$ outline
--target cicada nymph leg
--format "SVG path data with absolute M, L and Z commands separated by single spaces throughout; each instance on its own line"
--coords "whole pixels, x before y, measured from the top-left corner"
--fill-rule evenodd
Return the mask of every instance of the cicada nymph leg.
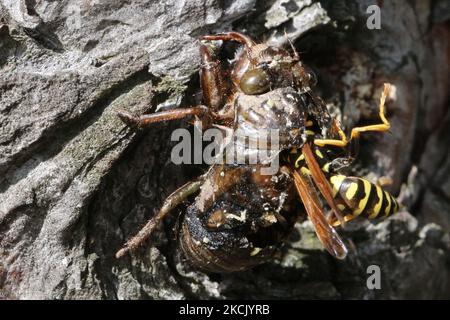
M 235 41 L 244 45 L 248 48 L 250 48 L 255 45 L 255 42 L 248 37 L 240 33 L 236 32 L 226 32 L 228 33 L 224 33 L 213 35 L 206 35 L 202 37 L 202 40 L 210 40 Z
M 201 44 L 200 49 L 201 64 L 200 69 L 200 79 L 204 103 L 210 108 L 215 111 L 219 110 L 223 106 L 227 96 L 228 85 L 224 77 L 221 62 L 213 57 L 208 46 Z
M 207 46 L 202 44 L 200 48 L 201 63 L 200 70 L 200 76 L 203 100 L 206 105 L 200 105 L 187 108 L 179 108 L 172 110 L 158 112 L 146 115 L 136 116 L 125 110 L 118 110 L 117 114 L 123 122 L 133 126 L 141 127 L 145 127 L 154 123 L 182 119 L 192 116 L 196 117 L 200 119 L 209 121 L 212 117 L 217 117 L 219 121 L 221 117 L 211 113 L 222 107 L 226 96 L 227 84 L 224 78 L 223 71 L 220 65 L 220 61 L 214 59 L 211 54 Z
M 180 204 L 191 195 L 198 191 L 200 187 L 203 182 L 202 178 L 195 181 L 189 182 L 178 189 L 166 198 L 163 205 L 158 213 L 150 220 L 147 223 L 139 232 L 138 234 L 131 239 L 127 241 L 123 248 L 116 253 L 116 257 L 119 258 L 125 255 L 127 252 L 136 250 L 140 245 L 148 239 L 154 230 L 168 213 Z
M 154 123 L 167 121 L 185 118 L 189 116 L 196 116 L 200 118 L 208 113 L 208 108 L 204 106 L 195 106 L 197 107 L 185 108 L 180 108 L 172 110 L 158 112 L 156 113 L 136 116 L 127 111 L 123 110 L 118 110 L 117 114 L 123 122 L 129 125 L 140 127 L 144 127 Z

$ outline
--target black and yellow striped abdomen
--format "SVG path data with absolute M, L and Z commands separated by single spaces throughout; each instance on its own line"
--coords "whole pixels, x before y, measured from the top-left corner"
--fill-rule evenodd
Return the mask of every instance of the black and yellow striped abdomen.
M 357 177 L 341 175 L 334 171 L 329 160 L 325 150 L 314 145 L 313 151 L 317 162 L 333 188 L 333 196 L 337 206 L 344 217 L 345 221 L 349 221 L 359 216 L 371 219 L 385 217 L 393 214 L 397 212 L 399 208 L 398 202 L 393 196 L 379 186 L 370 182 L 365 179 Z M 310 174 L 303 155 L 300 149 L 292 149 L 287 156 L 287 161 L 293 166 L 295 170 L 299 170 L 306 174 Z M 331 221 L 334 226 L 341 224 L 336 219 Z
M 333 195 L 339 210 L 343 213 L 345 221 L 349 221 L 359 216 L 362 216 L 371 219 L 379 217 L 386 217 L 395 213 L 398 211 L 399 206 L 395 198 L 390 194 L 379 186 L 374 184 L 363 178 L 340 175 L 333 175 L 328 178 L 333 189 Z M 339 225 L 339 221 L 335 221 L 333 225 Z

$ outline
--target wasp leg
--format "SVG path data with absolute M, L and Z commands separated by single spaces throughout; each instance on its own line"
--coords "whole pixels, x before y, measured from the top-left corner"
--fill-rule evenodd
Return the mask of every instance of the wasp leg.
M 348 145 L 348 141 L 345 134 L 341 128 L 337 120 L 333 118 L 332 126 L 333 124 L 333 129 L 337 132 L 340 138 L 340 140 L 336 139 L 314 139 L 314 144 L 320 147 L 329 146 L 335 146 L 344 148 Z
M 361 127 L 353 128 L 351 132 L 351 139 L 358 138 L 360 133 L 363 132 L 373 131 L 384 132 L 389 130 L 390 128 L 390 124 L 388 120 L 386 119 L 385 114 L 385 102 L 386 98 L 389 94 L 390 88 L 390 84 L 385 83 L 383 92 L 380 98 L 379 109 L 379 115 L 382 122 L 381 124 L 372 125 Z
M 203 178 L 195 181 L 190 182 L 184 185 L 168 196 L 160 210 L 152 219 L 148 221 L 146 225 L 138 232 L 138 234 L 131 239 L 127 241 L 123 248 L 119 250 L 116 254 L 116 258 L 120 258 L 130 251 L 134 251 L 144 242 L 148 239 L 156 227 L 169 212 L 177 206 L 188 197 L 199 190 L 203 182 Z
M 228 32 L 226 33 L 222 33 L 215 35 L 206 35 L 201 37 L 201 40 L 210 40 L 208 41 L 214 40 L 231 41 L 235 41 L 240 43 L 243 44 L 249 48 L 250 48 L 256 44 L 248 37 L 240 33 L 236 32 Z
M 129 125 L 143 127 L 153 123 L 185 118 L 189 116 L 197 116 L 201 117 L 207 114 L 208 110 L 206 106 L 195 106 L 197 107 L 185 108 L 181 108 L 172 110 L 164 111 L 146 115 L 136 116 L 127 111 L 123 110 L 118 110 L 117 114 L 121 119 L 124 122 Z
M 344 133 L 336 121 L 332 122 L 335 128 L 341 139 L 315 139 L 314 142 L 317 145 L 321 147 L 328 145 L 329 146 L 335 146 L 339 147 L 346 148 L 350 141 L 350 150 L 349 154 L 354 156 L 357 152 L 358 146 L 359 136 L 361 132 L 384 132 L 390 130 L 390 124 L 385 116 L 385 100 L 389 93 L 390 89 L 390 84 L 385 83 L 383 92 L 380 98 L 379 109 L 379 115 L 382 122 L 381 124 L 378 124 L 361 127 L 357 127 L 352 129 L 350 136 L 350 140 L 347 139 Z
M 393 183 L 393 182 L 392 178 L 386 176 L 382 176 L 377 179 L 376 184 L 377 185 L 381 187 L 387 187 L 392 185 Z

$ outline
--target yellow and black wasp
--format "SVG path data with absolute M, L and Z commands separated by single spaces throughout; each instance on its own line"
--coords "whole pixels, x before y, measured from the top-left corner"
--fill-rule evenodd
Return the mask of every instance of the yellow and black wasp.
M 335 120 L 332 126 L 340 139 L 322 139 L 321 135 L 314 130 L 314 121 L 306 121 L 306 133 L 309 137 L 309 141 L 300 149 L 294 148 L 290 150 L 286 157 L 287 162 L 292 166 L 295 184 L 309 217 L 313 223 L 317 234 L 327 250 L 333 255 L 339 258 L 345 257 L 347 250 L 332 227 L 352 220 L 360 216 L 372 219 L 379 217 L 387 217 L 397 212 L 399 208 L 397 200 L 380 186 L 360 177 L 346 176 L 338 173 L 341 168 L 350 164 L 355 155 L 355 147 L 358 143 L 360 133 L 372 131 L 384 132 L 389 130 L 390 125 L 384 114 L 384 105 L 390 89 L 390 85 L 385 83 L 379 106 L 379 115 L 382 123 L 352 129 L 349 141 Z M 319 198 L 315 189 L 316 185 L 334 213 L 328 219 L 324 216 Z M 348 151 L 346 156 L 332 159 L 329 155 L 334 153 L 336 148 L 342 148 Z

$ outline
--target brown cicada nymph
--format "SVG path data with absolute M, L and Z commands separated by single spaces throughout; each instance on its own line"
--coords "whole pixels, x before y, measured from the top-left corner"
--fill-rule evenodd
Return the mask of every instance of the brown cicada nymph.
M 378 186 L 358 177 L 349 177 L 338 174 L 338 170 L 352 161 L 360 132 L 389 130 L 389 124 L 384 115 L 384 103 L 390 87 L 386 84 L 380 102 L 380 112 L 381 124 L 354 128 L 348 138 L 328 112 L 324 102 L 311 91 L 316 79 L 302 63 L 293 47 L 293 53 L 283 49 L 256 43 L 245 35 L 235 32 L 201 37 L 200 47 L 201 63 L 200 76 L 204 105 L 165 111 L 137 117 L 120 110 L 117 115 L 126 123 L 142 127 L 152 123 L 195 116 L 203 122 L 203 127 L 216 126 L 232 134 L 227 144 L 237 144 L 233 137 L 238 131 L 251 139 L 259 139 L 262 131 L 277 130 L 279 145 L 279 170 L 269 175 L 261 173 L 269 164 L 263 161 L 253 164 L 228 163 L 212 165 L 205 174 L 179 188 L 168 197 L 160 210 L 115 256 L 119 257 L 137 248 L 149 238 L 155 228 L 167 214 L 190 196 L 198 194 L 182 216 L 178 233 L 181 248 L 186 258 L 196 266 L 212 272 L 230 272 L 247 269 L 270 260 L 290 234 L 299 216 L 295 209 L 300 200 L 320 240 L 328 252 L 336 258 L 343 259 L 347 254 L 347 249 L 334 227 L 361 215 L 370 218 L 389 215 L 397 211 L 398 205 L 393 197 Z M 240 47 L 234 59 L 226 64 L 219 60 L 210 44 L 219 42 L 237 42 Z M 253 149 L 235 145 L 237 152 L 245 157 L 253 153 L 262 154 L 262 148 Z M 325 214 L 323 201 L 330 210 L 330 214 Z

